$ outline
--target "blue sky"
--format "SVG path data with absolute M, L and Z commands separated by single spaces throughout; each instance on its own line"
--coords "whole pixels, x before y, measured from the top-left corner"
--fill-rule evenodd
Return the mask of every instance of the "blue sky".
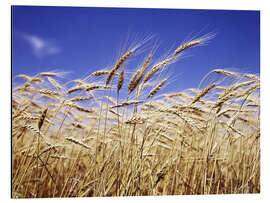
M 94 71 L 111 67 L 119 55 L 125 51 L 127 46 L 131 46 L 133 42 L 137 42 L 148 36 L 154 36 L 148 46 L 139 51 L 136 56 L 141 64 L 143 57 L 149 53 L 151 45 L 158 45 L 152 62 L 159 60 L 183 42 L 183 41 L 209 33 L 213 33 L 217 35 L 206 44 L 208 45 L 195 47 L 187 51 L 182 59 L 170 66 L 166 74 L 173 79 L 167 89 L 180 90 L 193 87 L 197 87 L 203 76 L 213 69 L 222 68 L 243 72 L 260 74 L 260 11 L 205 10 L 156 9 L 107 8 L 69 7 L 64 7 L 14 6 L 12 10 L 12 75 L 25 74 L 32 76 L 40 72 L 55 70 L 67 72 L 72 72 L 65 76 L 69 79 L 76 79 L 81 78 Z M 131 72 L 137 68 L 133 60 L 124 67 Z

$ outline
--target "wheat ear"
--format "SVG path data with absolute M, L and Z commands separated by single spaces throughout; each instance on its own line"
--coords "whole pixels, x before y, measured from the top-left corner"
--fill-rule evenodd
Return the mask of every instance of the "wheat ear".
M 44 111 L 42 113 L 40 118 L 38 122 L 38 129 L 40 130 L 43 124 L 44 123 L 48 108 L 44 109 Z
M 211 84 L 204 89 L 196 95 L 191 103 L 192 104 L 196 103 L 200 98 L 206 95 L 209 91 L 215 87 L 217 83 L 212 83 L 214 84 Z
M 108 74 L 107 78 L 106 79 L 106 84 L 107 86 L 110 82 L 112 77 L 124 62 L 125 61 L 126 61 L 131 54 L 135 51 L 136 47 L 127 52 L 122 56 L 121 57 L 117 62 L 113 68 Z
M 123 69 L 120 74 L 117 86 L 117 91 L 119 95 L 119 92 L 123 85 L 124 79 L 124 69 Z
M 199 40 L 195 40 L 190 42 L 189 42 L 179 46 L 175 51 L 174 54 L 174 56 L 178 55 L 179 53 L 187 49 L 196 45 L 200 44 L 202 42 Z
M 143 83 L 145 83 L 159 70 L 160 70 L 161 67 L 176 59 L 176 57 L 173 57 L 166 59 L 157 64 L 153 66 L 149 72 L 148 72 L 144 78 Z
M 132 77 L 130 81 L 128 87 L 128 91 L 130 95 L 136 88 L 141 81 L 149 64 L 152 57 L 152 54 L 150 54 L 145 61 L 142 67 L 135 72 L 135 73 Z
M 167 80 L 167 78 L 164 79 L 151 90 L 149 94 L 146 98 L 147 99 L 150 97 L 154 96 L 161 88 Z

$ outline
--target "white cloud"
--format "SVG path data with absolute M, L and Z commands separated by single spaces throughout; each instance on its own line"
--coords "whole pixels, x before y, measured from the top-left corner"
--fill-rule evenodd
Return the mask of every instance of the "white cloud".
M 42 57 L 46 55 L 50 55 L 59 53 L 61 50 L 56 44 L 50 41 L 42 39 L 39 37 L 31 35 L 24 35 L 24 39 L 25 39 L 28 41 L 32 48 L 33 54 L 37 56 L 38 57 Z

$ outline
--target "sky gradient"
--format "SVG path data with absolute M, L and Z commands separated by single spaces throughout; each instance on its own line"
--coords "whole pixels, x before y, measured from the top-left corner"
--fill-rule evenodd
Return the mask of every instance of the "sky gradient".
M 222 68 L 242 72 L 260 74 L 260 11 L 207 10 L 156 9 L 112 8 L 64 7 L 12 6 L 12 77 L 21 74 L 32 76 L 40 72 L 55 70 L 71 73 L 65 76 L 70 79 L 82 78 L 88 74 L 97 70 L 111 68 L 120 53 L 124 53 L 134 42 L 138 42 L 145 37 L 153 36 L 151 43 L 137 53 L 138 63 L 142 63 L 143 56 L 147 55 L 154 44 L 156 48 L 153 63 L 168 55 L 168 51 L 172 51 L 184 41 L 210 33 L 215 33 L 215 37 L 204 46 L 195 47 L 187 51 L 183 57 L 169 67 L 167 74 L 173 81 L 165 88 L 169 89 L 180 90 L 197 87 L 203 76 L 213 69 Z M 130 73 L 138 68 L 133 60 L 125 66 Z

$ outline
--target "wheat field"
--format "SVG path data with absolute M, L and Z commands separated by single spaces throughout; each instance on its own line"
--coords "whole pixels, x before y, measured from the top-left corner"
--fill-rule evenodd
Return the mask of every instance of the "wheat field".
M 260 79 L 257 75 L 216 68 L 203 77 L 197 89 L 192 88 L 182 91 L 160 93 L 172 80 L 164 74 L 171 64 L 177 61 L 187 49 L 194 48 L 208 41 L 206 36 L 182 44 L 164 59 L 155 61 L 152 52 L 145 53 L 144 59 L 132 74 L 128 64 L 140 48 L 140 44 L 132 47 L 122 54 L 110 69 L 98 69 L 86 77 L 61 84 L 61 73 L 53 72 L 42 72 L 34 76 L 18 75 L 25 82 L 12 90 L 12 198 L 71 197 L 179 195 L 255 193 L 260 193 Z

